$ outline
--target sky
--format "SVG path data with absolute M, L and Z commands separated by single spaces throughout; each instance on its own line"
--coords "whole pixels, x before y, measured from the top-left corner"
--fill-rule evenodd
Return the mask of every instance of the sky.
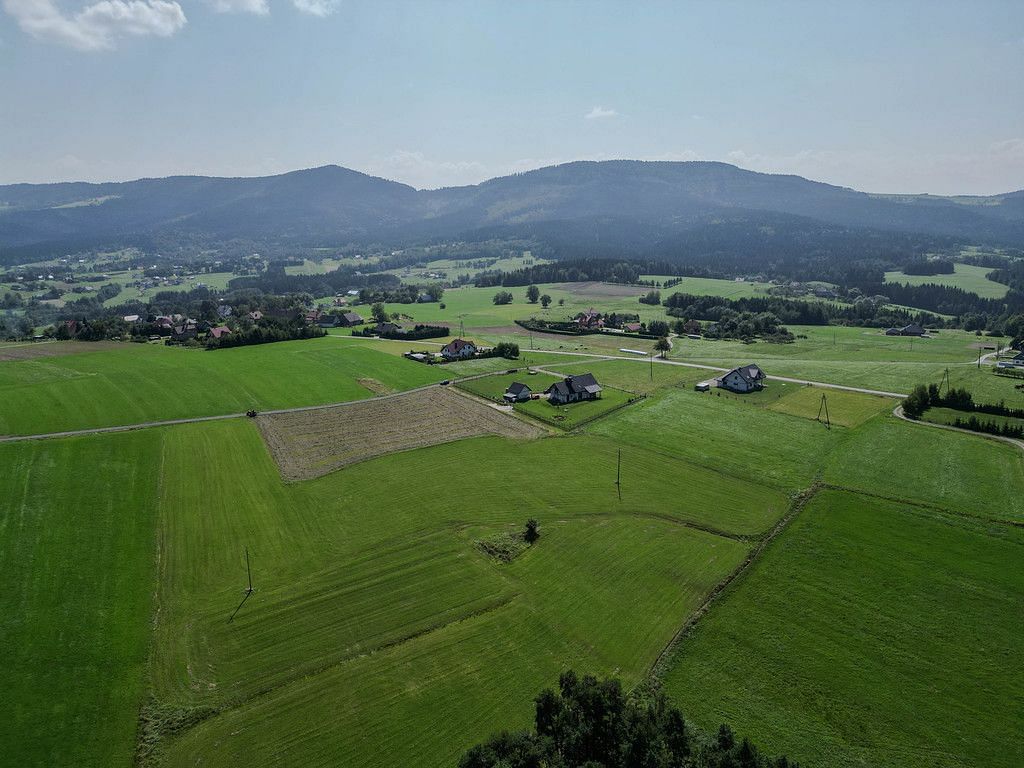
M 489 2 L 310 0 L 0 0 L 0 183 L 117 180 L 178 174 L 264 175 L 333 163 L 423 188 L 458 185 L 576 159 L 721 160 L 755 171 L 789 173 L 876 193 L 991 194 L 1024 188 L 1024 0 L 810 2 Z

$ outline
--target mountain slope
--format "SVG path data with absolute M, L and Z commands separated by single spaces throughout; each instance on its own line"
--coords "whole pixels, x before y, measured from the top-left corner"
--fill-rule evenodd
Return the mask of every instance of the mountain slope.
M 259 178 L 172 177 L 119 183 L 0 186 L 0 247 L 54 244 L 70 240 L 125 240 L 152 234 L 179 234 L 214 239 L 255 237 L 311 244 L 328 240 L 407 240 L 426 237 L 454 238 L 483 229 L 530 230 L 541 224 L 612 218 L 638 226 L 686 228 L 717 216 L 793 215 L 833 225 L 954 237 L 973 242 L 990 242 L 1024 246 L 1024 191 L 984 198 L 873 195 L 789 175 L 760 174 L 717 162 L 648 162 L 620 161 L 570 163 L 494 179 L 472 186 L 423 191 L 333 165 Z

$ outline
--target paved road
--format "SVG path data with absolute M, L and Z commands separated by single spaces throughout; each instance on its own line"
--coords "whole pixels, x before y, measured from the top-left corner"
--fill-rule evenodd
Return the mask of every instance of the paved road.
M 247 413 L 232 413 L 226 414 L 147 422 L 125 425 L 102 427 L 29 435 L 0 436 L 0 443 L 59 438 L 115 432 L 122 432 L 148 428 L 233 419 L 246 417 Z M 325 404 L 259 411 L 260 415 L 283 414 L 349 406 L 364 402 L 368 399 L 378 400 L 395 398 L 434 388 L 439 384 L 434 383 L 415 388 L 369 398 Z M 451 380 L 454 384 L 505 373 L 501 371 L 478 374 Z

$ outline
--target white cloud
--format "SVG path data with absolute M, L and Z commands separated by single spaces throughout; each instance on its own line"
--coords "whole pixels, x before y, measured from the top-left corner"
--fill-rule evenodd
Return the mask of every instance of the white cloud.
M 256 15 L 268 15 L 270 11 L 268 0 L 212 0 L 212 6 L 214 10 L 220 13 L 250 13 Z
M 83 51 L 94 51 L 114 48 L 117 39 L 126 35 L 169 37 L 185 26 L 187 20 L 179 3 L 173 0 L 102 0 L 88 5 L 72 16 L 65 15 L 52 0 L 2 0 L 6 12 L 15 19 L 22 30 L 38 39 L 56 43 Z
M 325 17 L 331 15 L 336 9 L 337 4 L 336 0 L 292 0 L 294 7 L 301 12 L 318 17 Z
M 482 163 L 475 161 L 453 161 L 437 160 L 426 157 L 422 151 L 399 150 L 375 164 L 372 172 L 390 179 L 396 179 L 419 188 L 473 184 L 489 177 L 488 169 Z
M 618 112 L 612 108 L 606 108 L 602 106 L 594 106 L 588 114 L 584 115 L 584 119 L 589 120 L 598 120 L 612 118 L 618 116 Z

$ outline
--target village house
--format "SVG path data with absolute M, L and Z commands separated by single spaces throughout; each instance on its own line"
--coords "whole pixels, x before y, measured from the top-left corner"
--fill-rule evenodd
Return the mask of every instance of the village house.
M 219 305 L 217 308 L 217 314 L 221 319 L 230 317 L 233 313 L 233 308 L 229 305 Z
M 717 379 L 717 386 L 738 393 L 745 393 L 763 389 L 766 376 L 757 365 L 751 364 L 733 369 Z
M 365 320 L 358 314 L 354 312 L 346 312 L 341 315 L 341 325 L 347 327 L 355 326 L 364 324 Z
M 382 336 L 392 334 L 402 333 L 403 331 L 402 327 L 390 322 L 384 322 L 382 323 L 378 323 L 374 330 L 375 333 Z
M 597 312 L 591 307 L 588 311 L 579 313 L 574 320 L 574 322 L 580 330 L 595 330 L 604 328 L 604 320 L 601 314 Z
M 599 399 L 601 395 L 602 389 L 591 372 L 579 375 L 566 377 L 563 381 L 552 384 L 546 391 L 550 403 L 560 405 L 579 401 Z
M 441 349 L 441 355 L 448 360 L 463 359 L 471 357 L 477 353 L 477 347 L 473 342 L 457 338 L 450 342 Z
M 316 324 L 321 328 L 331 328 L 338 327 L 341 323 L 340 319 L 334 315 L 321 315 Z
M 218 339 L 231 334 L 231 330 L 226 325 L 221 325 L 219 326 L 211 327 L 209 330 L 209 334 L 213 339 Z
M 529 386 L 520 382 L 513 382 L 506 390 L 503 396 L 504 400 L 509 403 L 529 401 L 532 393 Z
M 624 332 L 631 333 L 636 333 L 640 332 L 642 325 L 638 322 L 628 322 L 623 324 L 622 329 Z
M 922 337 L 925 333 L 923 327 L 916 323 L 912 323 L 901 328 L 890 328 L 885 331 L 885 334 L 891 336 L 913 336 Z

